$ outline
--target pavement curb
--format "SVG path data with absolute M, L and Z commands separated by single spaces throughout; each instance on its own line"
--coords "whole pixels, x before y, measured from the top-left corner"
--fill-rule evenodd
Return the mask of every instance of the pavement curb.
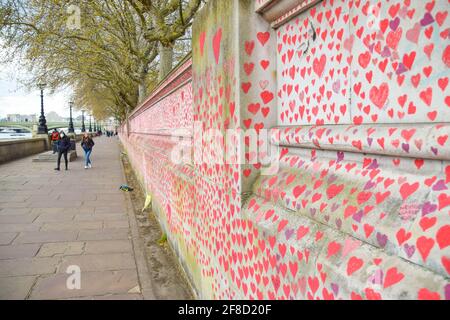
M 126 200 L 126 209 L 130 226 L 134 256 L 136 264 L 139 282 L 141 287 L 141 294 L 145 300 L 155 300 L 153 285 L 150 277 L 147 263 L 144 252 L 144 245 L 140 237 L 136 217 L 134 213 L 133 205 L 131 201 L 130 195 L 125 193 L 123 196 Z M 122 177 L 124 182 L 128 180 L 126 180 L 124 164 L 123 165 L 121 154 L 119 153 L 119 159 L 121 167 Z M 122 146 L 118 141 L 119 147 L 119 152 L 122 152 Z

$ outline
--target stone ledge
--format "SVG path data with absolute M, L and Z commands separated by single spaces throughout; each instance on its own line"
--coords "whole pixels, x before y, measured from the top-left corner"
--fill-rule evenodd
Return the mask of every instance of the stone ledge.
M 23 144 L 32 142 L 36 142 L 45 141 L 45 138 L 42 138 L 38 137 L 36 138 L 22 139 L 14 140 L 10 140 L 0 141 L 0 146 L 10 145 Z
M 35 138 L 31 139 L 16 140 L 6 141 L 0 141 L 0 163 L 5 163 L 14 160 L 19 159 L 33 155 L 47 150 L 47 143 L 45 139 L 41 138 Z
M 32 162 L 56 162 L 57 160 L 58 155 L 56 152 L 54 155 L 52 151 L 47 151 L 49 152 L 42 153 L 38 155 L 34 158 L 33 157 Z M 68 154 L 68 158 L 69 162 L 72 162 L 76 160 L 77 158 L 77 152 L 75 151 L 70 151 Z
M 321 2 L 323 0 L 286 0 L 282 1 L 278 0 L 260 0 L 260 2 L 256 8 L 256 12 L 261 14 L 266 21 L 270 23 L 273 28 L 277 28 L 282 24 L 286 22 L 295 16 Z
M 432 124 L 391 124 L 341 125 L 307 126 L 279 127 L 280 137 L 271 136 L 271 143 L 282 147 L 293 148 L 303 148 L 341 151 L 413 158 L 441 160 L 450 160 L 450 142 L 447 138 L 450 134 L 450 125 L 446 123 L 436 123 Z

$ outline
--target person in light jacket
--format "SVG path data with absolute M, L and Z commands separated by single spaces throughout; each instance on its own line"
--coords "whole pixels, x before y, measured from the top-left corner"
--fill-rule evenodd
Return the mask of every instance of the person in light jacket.
M 93 147 L 95 144 L 92 138 L 92 136 L 87 133 L 85 133 L 82 139 L 81 144 L 82 147 L 85 153 L 85 169 L 92 168 L 92 163 L 90 159 Z

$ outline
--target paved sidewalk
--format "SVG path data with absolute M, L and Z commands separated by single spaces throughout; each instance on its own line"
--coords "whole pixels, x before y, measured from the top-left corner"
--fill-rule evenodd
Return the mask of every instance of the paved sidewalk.
M 120 184 L 124 183 L 117 138 L 102 137 L 95 140 L 96 144 L 92 155 L 93 169 L 84 170 L 82 150 L 77 146 L 78 160 L 69 164 L 69 171 L 55 172 L 53 163 L 32 163 L 31 157 L 9 163 L 0 166 L 0 299 L 62 299 L 66 298 L 137 299 L 144 299 L 138 275 L 139 253 L 135 256 L 125 195 L 119 189 Z M 81 290 L 67 290 L 66 281 L 70 275 L 65 272 L 70 265 L 78 265 L 81 269 Z

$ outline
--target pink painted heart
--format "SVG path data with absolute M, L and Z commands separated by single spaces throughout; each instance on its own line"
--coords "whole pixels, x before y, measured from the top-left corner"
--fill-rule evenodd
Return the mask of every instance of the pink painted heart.
M 410 196 L 415 192 L 416 192 L 419 187 L 419 183 L 417 182 L 412 184 L 406 183 L 404 183 L 400 188 L 400 193 L 403 199 L 404 200 L 408 198 Z
M 385 105 L 389 95 L 389 87 L 387 83 L 382 83 L 379 87 L 375 86 L 371 88 L 369 96 L 372 103 L 380 109 L 382 109 Z
M 438 245 L 441 250 L 449 246 L 450 244 L 450 225 L 445 225 L 438 230 L 436 237 Z
M 423 288 L 419 290 L 418 295 L 418 300 L 441 300 L 440 295 L 438 292 L 434 292 L 430 291 L 426 288 Z
M 206 32 L 202 32 L 200 35 L 199 39 L 200 51 L 201 56 L 203 57 L 204 51 L 204 45 L 206 37 Z
M 398 283 L 399 282 L 404 278 L 404 274 L 398 271 L 396 267 L 392 267 L 394 268 L 390 268 L 386 273 L 386 275 L 383 287 L 386 288 L 387 288 Z
M 418 43 L 418 41 L 420 33 L 421 28 L 419 23 L 416 23 L 413 28 L 407 31 L 406 34 L 406 38 L 410 41 L 416 44 Z
M 263 91 L 260 95 L 264 104 L 267 104 L 271 102 L 274 98 L 274 96 L 272 92 L 265 90 L 267 91 Z
M 270 33 L 268 32 L 259 32 L 257 35 L 257 37 L 262 46 L 264 46 L 266 44 L 270 37 Z
M 353 44 L 354 42 L 354 37 L 352 34 L 350 37 L 344 40 L 344 48 L 350 52 L 352 51 Z
M 354 240 L 350 238 L 346 238 L 342 252 L 342 253 L 344 257 L 348 255 L 350 252 L 358 248 L 361 244 L 362 243 L 358 240 Z
M 433 239 L 425 237 L 426 236 L 422 236 L 417 239 L 416 244 L 420 254 L 421 254 L 423 261 L 426 261 L 429 254 L 435 243 L 435 242 Z
M 220 54 L 220 50 L 222 35 L 222 30 L 223 29 L 219 28 L 213 38 L 213 49 L 216 62 L 217 65 L 219 62 Z
M 347 264 L 347 275 L 349 276 L 351 275 L 362 267 L 364 263 L 362 259 L 357 258 L 357 257 L 354 256 L 350 258 Z
M 326 57 L 324 54 L 319 58 L 321 59 L 316 58 L 314 59 L 313 64 L 313 69 L 315 73 L 316 73 L 318 77 L 321 77 L 323 73 L 325 67 L 326 61 Z

